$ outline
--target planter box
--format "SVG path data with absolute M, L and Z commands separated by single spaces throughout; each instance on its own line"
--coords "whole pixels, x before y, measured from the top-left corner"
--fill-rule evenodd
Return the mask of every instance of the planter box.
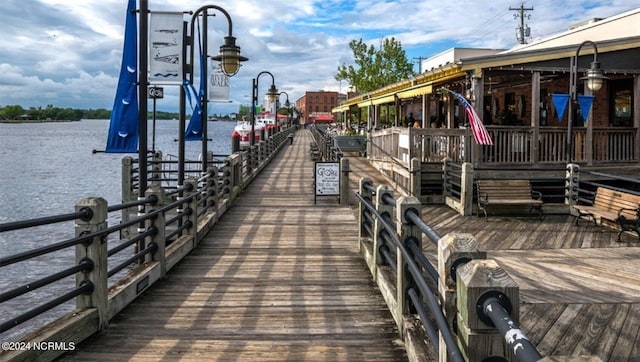
M 361 152 L 366 150 L 366 136 L 334 136 L 334 146 L 338 148 L 344 152 Z

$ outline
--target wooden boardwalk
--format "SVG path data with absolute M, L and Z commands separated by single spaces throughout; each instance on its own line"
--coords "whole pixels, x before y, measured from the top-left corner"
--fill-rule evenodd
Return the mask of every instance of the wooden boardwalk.
M 81 344 L 78 351 L 62 359 L 67 360 L 299 360 L 406 360 L 405 355 L 390 316 L 357 250 L 357 229 L 354 209 L 336 207 L 337 199 L 319 199 L 320 205 L 313 206 L 312 182 L 313 164 L 308 155 L 309 133 L 300 131 L 296 138 L 250 186 L 194 254 L 189 256 L 171 272 L 168 278 L 152 288 L 112 321 L 108 331 Z M 471 233 L 520 286 L 520 326 L 543 356 L 597 356 L 603 361 L 640 361 L 640 282 L 638 276 L 640 249 L 635 235 L 623 235 L 623 243 L 617 243 L 615 230 L 583 222 L 577 228 L 569 215 L 545 215 L 542 221 L 524 216 L 490 214 L 488 221 L 476 216 L 462 217 L 445 205 L 428 205 L 423 208 L 423 219 L 441 235 L 453 232 Z M 385 180 L 362 158 L 351 158 L 351 187 L 355 190 L 360 176 L 372 177 L 376 186 Z M 423 242 L 425 254 L 435 263 L 436 249 L 426 238 Z
M 487 221 L 479 217 L 461 217 L 448 207 L 438 206 L 428 206 L 423 209 L 423 219 L 442 235 L 452 232 L 466 232 L 474 235 L 488 252 L 488 257 L 496 260 L 520 286 L 520 327 L 543 356 L 597 356 L 603 361 L 640 361 L 640 279 L 637 274 L 640 269 L 640 245 L 635 234 L 624 234 L 622 243 L 616 242 L 617 231 L 582 221 L 578 227 L 573 225 L 574 218 L 568 215 L 545 215 L 541 223 L 534 217 L 490 215 Z M 424 240 L 425 251 L 434 262 L 437 254 L 436 247 Z
M 318 199 L 319 204 L 314 206 L 313 187 L 313 163 L 309 156 L 310 132 L 299 131 L 292 146 L 287 146 L 246 190 L 196 250 L 171 271 L 166 279 L 153 286 L 112 321 L 108 330 L 80 344 L 78 351 L 61 358 L 65 360 L 89 361 L 157 360 L 291 361 L 315 360 L 330 361 L 404 361 L 406 355 L 391 316 L 358 250 L 358 222 L 349 207 L 339 207 L 337 197 Z

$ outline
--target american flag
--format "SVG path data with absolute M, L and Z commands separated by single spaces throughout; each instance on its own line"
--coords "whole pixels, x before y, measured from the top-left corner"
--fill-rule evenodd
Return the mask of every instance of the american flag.
M 462 104 L 464 108 L 470 123 L 473 135 L 476 143 L 483 145 L 494 145 L 493 141 L 490 135 L 484 125 L 482 121 L 469 102 L 460 94 L 445 88 L 442 88 L 446 91 L 452 94 Z

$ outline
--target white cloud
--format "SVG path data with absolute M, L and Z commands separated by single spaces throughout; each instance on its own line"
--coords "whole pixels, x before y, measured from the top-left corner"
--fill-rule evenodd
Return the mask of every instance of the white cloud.
M 515 28 L 519 25 L 509 8 L 517 4 L 506 0 L 465 2 L 462 9 L 460 3 L 429 0 L 401 0 L 373 3 L 368 0 L 328 0 L 321 2 L 313 0 L 286 1 L 224 0 L 215 3 L 230 13 L 233 24 L 233 33 L 244 55 L 251 58 L 231 80 L 231 97 L 237 102 L 231 105 L 213 105 L 215 113 L 235 112 L 238 103 L 250 103 L 246 95 L 251 95 L 251 79 L 264 70 L 272 72 L 279 90 L 288 92 L 292 103 L 308 90 L 346 90 L 349 85 L 335 81 L 334 76 L 339 65 L 353 60 L 348 44 L 351 40 L 361 38 L 376 45 L 380 38 L 393 36 L 401 42 L 409 58 L 430 56 L 454 46 L 497 48 L 508 48 L 516 45 Z M 27 107 L 51 104 L 62 107 L 87 108 L 111 108 L 120 64 L 126 0 L 4 0 L 0 16 L 3 32 L 0 42 L 0 104 L 20 104 Z M 586 3 L 576 0 L 561 1 L 541 0 L 524 2 L 525 7 L 534 7 L 527 22 L 534 38 L 565 30 L 569 24 L 590 18 L 610 16 L 637 7 L 637 0 L 593 1 Z M 151 11 L 178 11 L 195 10 L 203 5 L 202 0 L 149 0 Z M 228 25 L 222 13 L 211 11 L 215 16 L 210 19 L 210 53 L 215 52 L 223 41 Z M 165 99 L 158 103 L 159 110 L 177 110 L 178 87 L 165 87 Z M 267 90 L 271 79 L 260 77 L 260 94 Z

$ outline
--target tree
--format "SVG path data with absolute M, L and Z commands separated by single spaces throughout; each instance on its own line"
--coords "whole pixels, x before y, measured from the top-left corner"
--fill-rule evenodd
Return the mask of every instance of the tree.
M 353 51 L 355 66 L 342 64 L 338 68 L 338 72 L 334 78 L 339 81 L 347 80 L 350 86 L 355 88 L 358 93 L 366 93 L 400 81 L 415 76 L 413 69 L 413 64 L 407 60 L 405 51 L 402 48 L 401 43 L 393 37 L 389 39 L 385 38 L 381 43 L 378 50 L 373 45 L 367 46 L 362 39 L 357 40 L 353 40 L 348 44 Z

